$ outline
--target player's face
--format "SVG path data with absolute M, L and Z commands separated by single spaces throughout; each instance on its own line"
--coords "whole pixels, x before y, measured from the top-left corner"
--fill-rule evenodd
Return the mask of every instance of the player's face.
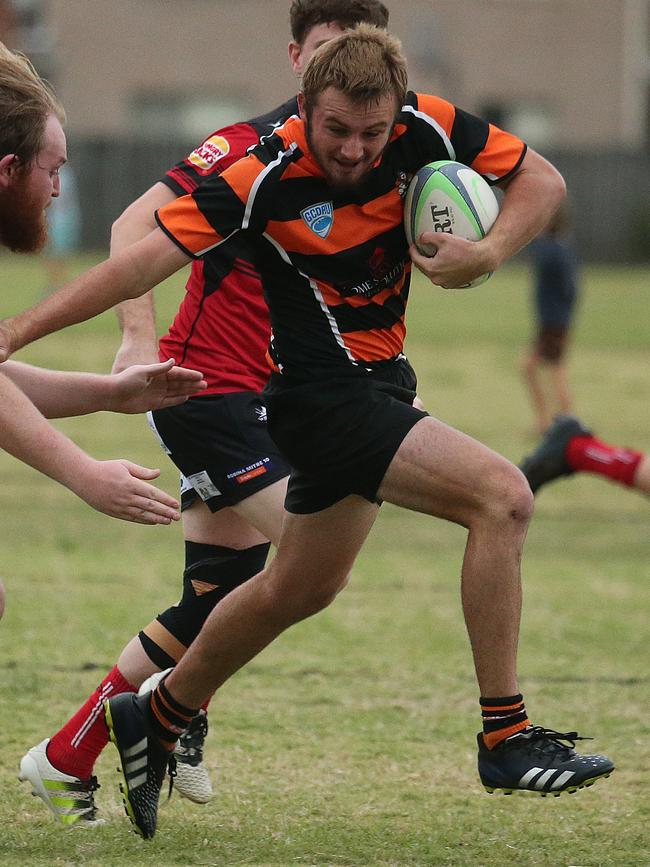
M 62 165 L 66 162 L 67 156 L 65 135 L 60 123 L 56 117 L 50 115 L 46 124 L 42 149 L 38 153 L 32 163 L 28 175 L 28 187 L 34 201 L 39 203 L 41 212 L 51 204 L 51 199 L 60 196 L 60 183 L 59 172 Z
M 43 247 L 47 238 L 45 215 L 45 210 L 60 192 L 59 170 L 66 160 L 66 140 L 61 124 L 53 115 L 46 122 L 42 149 L 27 166 L 17 165 L 13 170 L 10 182 L 6 184 L 0 196 L 0 242 L 15 252 L 35 252 Z
M 336 23 L 323 23 L 313 27 L 308 31 L 302 44 L 291 42 L 289 45 L 289 57 L 293 72 L 298 75 L 301 75 L 312 56 L 317 49 L 332 39 L 342 34 L 344 30 L 341 26 Z
M 363 180 L 381 155 L 389 140 L 396 117 L 396 100 L 393 94 L 385 95 L 378 100 L 367 104 L 356 103 L 339 90 L 331 87 L 320 94 L 315 105 L 307 118 L 301 93 L 299 101 L 301 116 L 305 122 L 307 138 L 312 154 L 323 171 L 328 182 L 332 187 L 344 189 L 358 186 Z

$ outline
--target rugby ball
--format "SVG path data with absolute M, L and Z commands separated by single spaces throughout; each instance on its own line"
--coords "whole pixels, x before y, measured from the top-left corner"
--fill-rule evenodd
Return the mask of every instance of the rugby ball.
M 499 205 L 493 190 L 481 175 L 469 167 L 454 161 L 443 160 L 430 163 L 419 169 L 409 184 L 404 206 L 404 224 L 408 244 L 415 244 L 424 255 L 435 255 L 435 248 L 419 244 L 417 240 L 423 232 L 445 232 L 473 241 L 481 240 L 491 229 L 499 213 Z M 462 287 L 467 288 L 483 284 L 491 275 L 490 271 Z

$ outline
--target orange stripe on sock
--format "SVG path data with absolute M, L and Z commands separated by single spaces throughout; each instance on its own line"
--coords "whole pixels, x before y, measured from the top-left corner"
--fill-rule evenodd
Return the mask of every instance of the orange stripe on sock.
M 192 716 L 183 714 L 175 709 L 167 702 L 162 694 L 156 689 L 152 697 L 159 701 L 163 707 L 162 712 L 166 710 L 173 715 L 185 720 L 189 723 L 192 719 Z
M 169 721 L 164 718 L 159 710 L 156 706 L 156 702 L 154 700 L 153 694 L 150 704 L 152 712 L 162 727 L 167 730 L 174 729 L 169 725 Z M 177 746 L 176 741 L 169 741 L 164 739 L 158 735 L 157 739 L 164 749 L 168 752 L 173 752 Z
M 488 749 L 492 749 L 507 738 L 526 728 L 531 725 L 530 720 L 527 719 L 515 725 L 486 734 L 485 732 L 483 735 L 484 743 Z
M 163 727 L 168 728 L 168 721 L 159 709 L 157 703 L 155 694 L 153 694 L 150 703 L 151 709 L 154 715 L 158 721 Z
M 520 701 L 515 704 L 503 706 L 485 706 L 481 705 L 481 710 L 487 713 L 497 711 L 514 710 L 520 708 L 524 705 L 524 701 Z

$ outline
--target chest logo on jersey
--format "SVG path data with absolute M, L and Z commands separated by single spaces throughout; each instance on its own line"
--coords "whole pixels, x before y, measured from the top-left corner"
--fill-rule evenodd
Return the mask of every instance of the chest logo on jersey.
M 407 173 L 403 171 L 399 171 L 396 183 L 396 188 L 400 197 L 405 199 L 408 188 L 413 177 L 413 173 Z
M 196 149 L 192 152 L 188 158 L 188 162 L 198 169 L 200 173 L 207 173 L 212 170 L 215 164 L 230 152 L 230 144 L 224 137 L 217 135 L 213 135 L 205 141 Z
M 317 234 L 320 238 L 325 239 L 329 234 L 333 225 L 334 219 L 334 214 L 333 203 L 331 202 L 322 202 L 302 210 L 300 213 L 303 220 L 310 230 Z

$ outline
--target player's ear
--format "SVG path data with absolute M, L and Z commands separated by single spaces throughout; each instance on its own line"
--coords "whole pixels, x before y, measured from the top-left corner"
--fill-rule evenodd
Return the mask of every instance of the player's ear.
M 297 96 L 299 115 L 302 120 L 306 120 L 306 116 L 305 101 L 304 92 L 300 91 Z
M 8 154 L 0 159 L 0 189 L 4 189 L 12 183 L 16 172 L 16 168 L 20 161 L 15 154 Z
M 290 41 L 288 45 L 288 54 L 290 63 L 292 70 L 295 74 L 299 75 L 302 71 L 300 62 L 301 58 L 302 50 L 301 46 L 296 41 Z

